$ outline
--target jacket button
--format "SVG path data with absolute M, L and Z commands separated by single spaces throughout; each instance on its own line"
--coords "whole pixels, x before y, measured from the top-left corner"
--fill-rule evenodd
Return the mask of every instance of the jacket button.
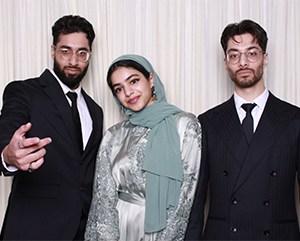
M 270 235 L 270 231 L 269 230 L 265 230 L 264 233 L 265 236 L 269 236 Z
M 80 191 L 84 191 L 84 189 L 81 185 L 80 190 Z
M 231 227 L 231 230 L 230 228 L 231 232 L 236 233 L 237 232 L 237 228 L 235 227 Z
M 231 200 L 232 204 L 236 205 L 238 202 L 238 200 L 234 198 Z
M 268 200 L 264 200 L 263 203 L 266 207 L 267 206 L 269 205 L 269 201 Z
M 223 176 L 228 176 L 228 171 L 226 170 L 223 171 Z
M 272 170 L 270 173 L 271 176 L 274 177 L 278 174 L 277 173 L 275 170 Z

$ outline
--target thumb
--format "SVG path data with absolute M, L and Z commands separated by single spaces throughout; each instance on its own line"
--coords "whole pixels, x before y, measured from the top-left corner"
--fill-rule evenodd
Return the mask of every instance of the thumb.
M 31 123 L 29 121 L 27 124 L 23 125 L 15 132 L 16 136 L 20 138 L 20 139 L 24 139 L 24 137 L 26 133 L 27 132 L 29 131 L 31 127 Z

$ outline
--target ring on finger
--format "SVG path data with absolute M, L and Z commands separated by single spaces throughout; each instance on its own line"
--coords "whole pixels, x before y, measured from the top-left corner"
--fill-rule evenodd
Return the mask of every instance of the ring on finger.
M 35 171 L 34 167 L 33 169 L 32 167 L 32 163 L 29 164 L 28 172 L 31 173 Z
M 23 140 L 19 140 L 18 143 L 19 148 L 22 149 L 25 147 L 21 145 L 21 141 Z

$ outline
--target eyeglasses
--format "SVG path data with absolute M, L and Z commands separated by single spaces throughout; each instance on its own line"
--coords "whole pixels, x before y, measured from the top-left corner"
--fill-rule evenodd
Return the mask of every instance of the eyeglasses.
M 60 58 L 65 61 L 70 60 L 73 56 L 74 52 L 71 50 L 67 48 L 57 48 L 54 44 L 54 48 L 58 51 L 59 55 Z M 92 53 L 85 50 L 80 50 L 75 53 L 76 59 L 80 62 L 87 62 L 89 59 Z
M 226 55 L 227 62 L 231 64 L 235 64 L 239 62 L 242 54 L 245 54 L 246 57 L 249 62 L 253 63 L 257 62 L 260 58 L 261 57 L 261 53 L 264 53 L 264 51 L 261 51 L 255 48 L 254 48 L 245 52 L 231 51 L 228 53 Z

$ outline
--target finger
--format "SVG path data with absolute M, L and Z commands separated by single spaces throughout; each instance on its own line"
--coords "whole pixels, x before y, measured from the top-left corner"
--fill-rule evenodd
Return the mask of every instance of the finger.
M 19 161 L 20 164 L 19 169 L 24 170 L 22 171 L 27 171 L 30 163 L 32 163 L 32 168 L 36 169 L 40 167 L 43 164 L 44 160 L 43 158 L 46 153 L 46 150 L 43 148 L 33 153 L 31 153 L 27 155 L 21 159 Z
M 46 154 L 46 151 L 44 147 L 45 146 L 52 142 L 51 138 L 48 138 L 48 137 L 41 140 L 36 144 L 30 145 L 32 144 L 31 139 L 33 138 L 29 138 L 22 141 L 23 148 L 16 151 L 14 155 L 11 159 L 16 160 L 11 164 L 22 170 L 27 171 L 29 163 L 33 162 L 40 159 L 41 158 Z
M 44 158 L 43 157 L 39 159 L 29 164 L 31 165 L 28 165 L 28 169 L 31 168 L 32 170 L 36 170 L 40 168 L 44 162 Z
M 31 127 L 31 123 L 29 121 L 27 124 L 23 125 L 18 129 L 15 131 L 14 136 L 18 139 L 24 139 L 24 137 L 26 133 L 27 132 L 29 131 Z
M 23 148 L 30 148 L 29 152 L 31 152 L 41 148 L 47 145 L 52 142 L 51 138 L 48 137 L 41 139 L 37 137 L 33 137 L 31 138 L 27 138 L 18 142 Z

